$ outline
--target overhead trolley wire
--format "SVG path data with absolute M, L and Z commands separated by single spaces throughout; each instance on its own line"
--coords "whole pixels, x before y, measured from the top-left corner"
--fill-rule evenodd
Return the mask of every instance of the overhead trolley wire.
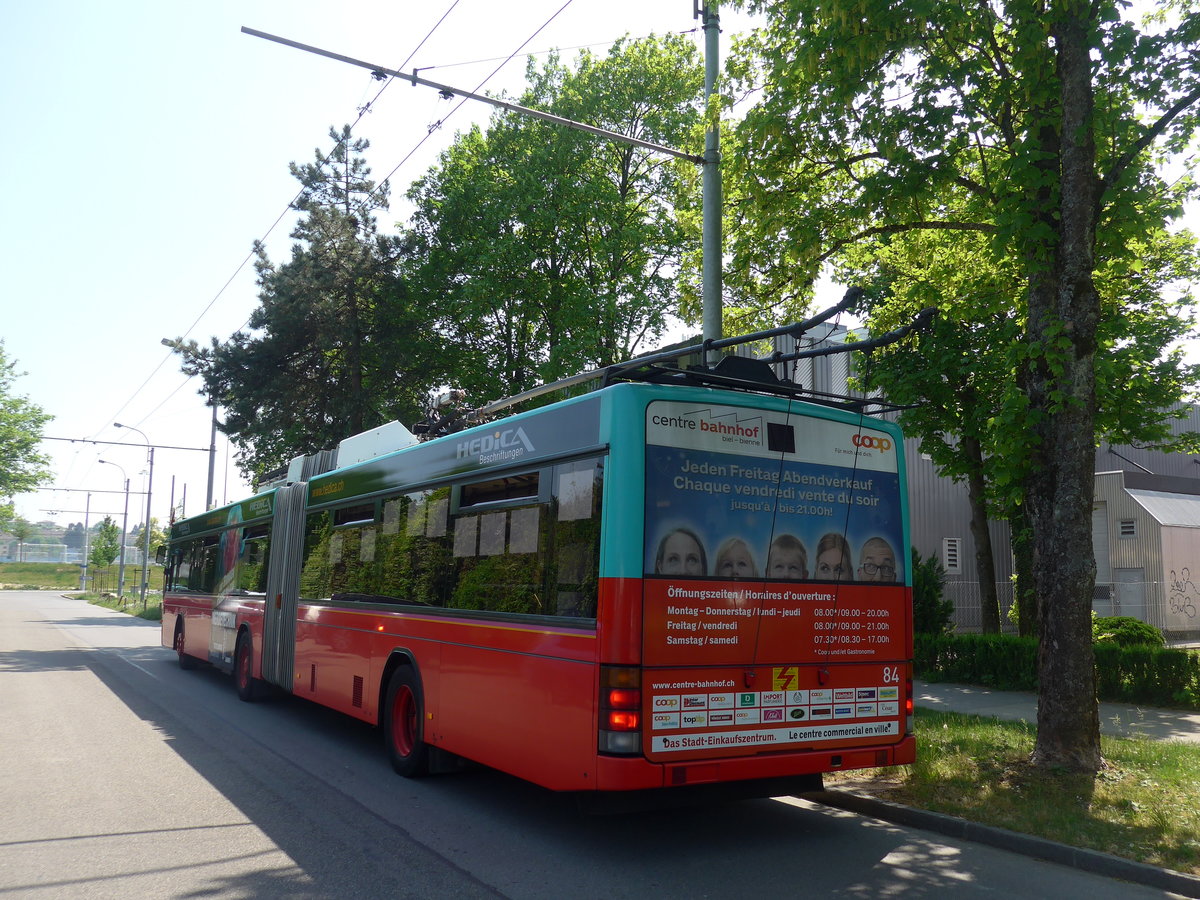
M 287 204 L 238 265 L 226 281 L 207 304 L 181 337 L 186 338 L 192 333 L 255 255 L 257 246 L 264 243 L 298 202 L 304 191 L 303 187 Z M 106 421 L 115 421 L 155 377 L 175 351 L 169 351 L 141 384 L 119 408 Z M 454 0 L 398 68 L 406 67 L 462 0 Z M 351 133 L 392 81 L 388 79 L 371 100 L 358 109 L 358 115 L 350 128 Z M 138 424 L 144 422 L 181 390 L 194 376 L 189 376 L 148 413 L 139 419 Z M 321 163 L 327 162 L 338 150 L 342 143 L 340 139 L 323 159 Z M 238 330 L 246 327 L 249 323 L 248 317 Z

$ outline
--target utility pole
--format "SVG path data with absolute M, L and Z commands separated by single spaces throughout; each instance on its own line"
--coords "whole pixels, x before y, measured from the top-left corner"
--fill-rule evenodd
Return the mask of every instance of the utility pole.
M 208 478 L 205 511 L 213 509 L 213 500 L 217 425 L 217 407 L 214 399 L 212 406 L 212 413 L 208 469 Z
M 85 592 L 87 588 L 88 557 L 90 549 L 89 542 L 90 512 L 90 492 L 86 494 L 85 512 L 84 535 L 84 545 L 81 569 L 80 590 Z

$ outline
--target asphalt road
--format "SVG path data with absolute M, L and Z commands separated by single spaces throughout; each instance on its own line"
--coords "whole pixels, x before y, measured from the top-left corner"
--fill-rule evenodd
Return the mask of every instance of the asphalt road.
M 228 678 L 210 670 L 181 672 L 172 653 L 158 646 L 158 627 L 48 592 L 3 592 L 0 603 L 0 898 L 355 898 L 359 897 L 674 898 L 957 896 L 1128 898 L 1166 894 L 791 798 L 744 801 L 613 816 L 582 816 L 573 800 L 483 769 L 413 781 L 393 775 L 375 730 L 291 697 L 249 705 L 238 701 Z

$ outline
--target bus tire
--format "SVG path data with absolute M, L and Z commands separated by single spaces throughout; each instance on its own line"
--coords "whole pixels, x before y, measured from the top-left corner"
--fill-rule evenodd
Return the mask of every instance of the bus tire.
M 253 677 L 253 653 L 252 640 L 249 632 L 243 629 L 239 634 L 236 642 L 235 649 L 233 676 L 235 686 L 239 699 L 245 702 L 254 702 L 261 694 L 261 681 Z
M 177 653 L 179 667 L 183 670 L 194 670 L 197 666 L 197 660 L 185 652 L 184 631 L 184 626 L 181 618 L 175 629 L 174 638 L 174 648 Z
M 429 748 L 422 738 L 423 731 L 424 709 L 422 691 L 414 670 L 410 665 L 402 665 L 395 670 L 389 680 L 383 712 L 383 732 L 392 766 L 399 775 L 411 778 L 428 774 Z

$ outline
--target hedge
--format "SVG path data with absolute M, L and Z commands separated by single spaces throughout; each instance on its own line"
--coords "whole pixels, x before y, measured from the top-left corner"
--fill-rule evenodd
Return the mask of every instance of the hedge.
M 985 686 L 1000 690 L 1037 691 L 1037 639 L 1003 635 L 936 635 L 916 634 L 914 642 L 914 670 L 916 677 L 929 681 L 957 682 Z M 1097 676 L 1097 698 L 1101 700 L 1200 710 L 1200 653 L 1179 649 L 1144 646 L 1123 647 L 1110 643 L 1101 642 L 1094 645 Z

